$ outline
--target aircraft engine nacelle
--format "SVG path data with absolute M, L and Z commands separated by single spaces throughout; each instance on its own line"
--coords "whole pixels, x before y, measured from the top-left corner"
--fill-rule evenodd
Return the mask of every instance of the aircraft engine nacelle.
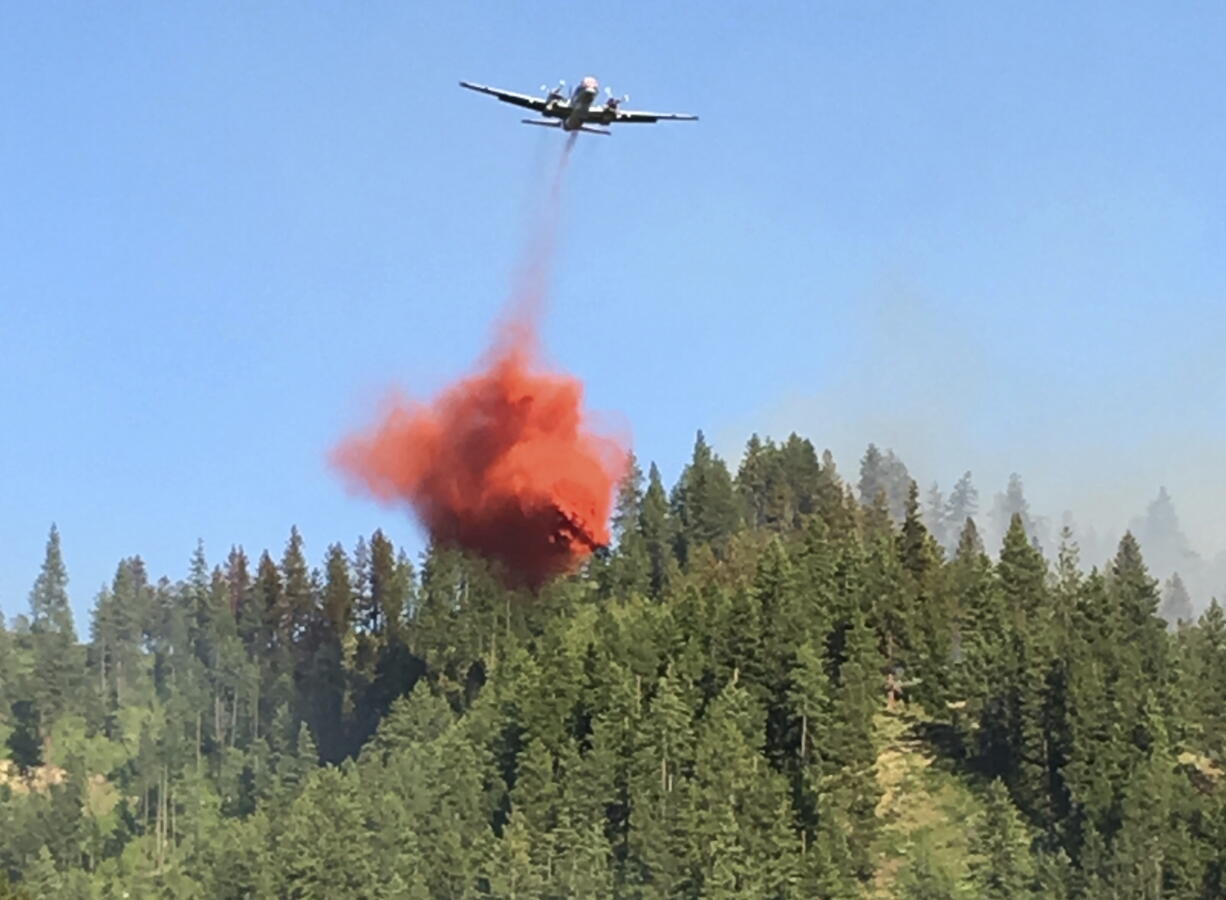
M 547 92 L 546 101 L 547 110 L 565 99 L 565 88 L 566 82 L 561 79 L 556 87 L 550 90 L 547 85 L 542 84 L 540 88 L 542 92 Z
M 618 108 L 621 103 L 629 100 L 629 95 L 624 95 L 619 98 L 612 95 L 611 89 L 605 88 L 607 99 L 599 121 L 606 125 L 610 124 L 615 120 Z

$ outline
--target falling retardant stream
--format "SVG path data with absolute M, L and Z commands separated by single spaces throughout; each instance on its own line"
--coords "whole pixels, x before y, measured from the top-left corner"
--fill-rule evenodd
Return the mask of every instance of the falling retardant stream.
M 332 462 L 356 484 L 382 501 L 407 504 L 428 530 L 433 541 L 480 554 L 492 561 L 506 584 L 538 588 L 552 577 L 574 571 L 593 550 L 609 542 L 608 524 L 614 489 L 625 468 L 627 452 L 620 442 L 593 432 L 584 416 L 582 381 L 567 373 L 549 370 L 541 361 L 536 323 L 543 306 L 555 247 L 563 178 L 576 135 L 571 133 L 559 159 L 542 219 L 534 230 L 509 308 L 477 372 L 448 386 L 427 403 L 395 398 L 372 428 L 344 439 L 332 454 Z

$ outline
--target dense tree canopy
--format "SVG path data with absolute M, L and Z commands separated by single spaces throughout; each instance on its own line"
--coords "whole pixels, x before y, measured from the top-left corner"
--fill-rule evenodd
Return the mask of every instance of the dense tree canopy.
M 502 588 L 481 561 L 435 546 L 415 565 L 380 532 L 313 557 L 296 528 L 277 554 L 232 548 L 216 566 L 197 545 L 181 581 L 152 580 L 139 556 L 122 560 L 94 603 L 86 644 L 76 638 L 58 532 L 53 527 L 25 616 L 0 624 L 0 897 L 643 897 L 1212 897 L 1226 893 L 1226 615 L 1215 601 L 1197 618 L 1178 578 L 1160 589 L 1131 534 L 1104 570 L 1082 571 L 1068 530 L 1053 560 L 1043 554 L 1017 478 L 991 510 L 1000 545 L 984 548 L 969 472 L 946 498 L 935 486 L 923 496 L 893 452 L 869 446 L 853 486 L 805 439 L 750 439 L 735 475 L 698 433 L 691 460 L 670 492 L 655 466 L 631 465 L 615 506 L 615 546 L 534 595 Z

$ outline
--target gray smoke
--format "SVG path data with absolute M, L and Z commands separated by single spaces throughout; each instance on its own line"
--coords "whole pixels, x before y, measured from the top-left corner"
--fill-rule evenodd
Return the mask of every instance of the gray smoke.
M 1023 512 L 1031 535 L 1053 561 L 1062 526 L 1072 527 L 1084 569 L 1108 563 L 1126 529 L 1135 532 L 1152 574 L 1165 582 L 1178 572 L 1198 613 L 1213 596 L 1226 597 L 1226 482 L 1219 476 L 1226 438 L 1205 408 L 1208 398 L 1226 395 L 1226 367 L 1210 364 L 1196 351 L 1202 336 L 1174 330 L 1162 338 L 1165 347 L 1186 348 L 1187 364 L 1171 365 L 1154 374 L 1148 362 L 1117 378 L 1100 369 L 1104 354 L 1069 352 L 1083 341 L 1064 341 L 1061 353 L 1013 344 L 1011 334 L 980 334 L 969 320 L 952 319 L 914 290 L 894 284 L 834 322 L 854 361 L 822 374 L 824 390 L 798 391 L 795 396 L 729 421 L 715 431 L 717 448 L 728 460 L 739 461 L 747 434 L 782 437 L 794 431 L 833 451 L 843 477 L 855 487 L 861 460 L 870 441 L 885 455 L 889 450 L 919 485 L 924 506 L 949 502 L 957 482 L 969 469 L 977 497 L 959 499 L 976 507 L 975 520 L 989 552 L 995 554 L 1012 512 Z M 945 544 L 956 542 L 958 526 L 943 522 Z

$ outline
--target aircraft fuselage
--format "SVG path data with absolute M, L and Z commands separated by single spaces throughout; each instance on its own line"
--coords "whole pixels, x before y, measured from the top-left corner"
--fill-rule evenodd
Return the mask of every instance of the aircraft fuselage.
M 563 120 L 562 125 L 563 130 L 570 131 L 580 130 L 584 124 L 589 110 L 598 95 L 599 85 L 595 78 L 589 76 L 582 79 L 573 91 L 570 101 L 571 105 L 569 115 Z

